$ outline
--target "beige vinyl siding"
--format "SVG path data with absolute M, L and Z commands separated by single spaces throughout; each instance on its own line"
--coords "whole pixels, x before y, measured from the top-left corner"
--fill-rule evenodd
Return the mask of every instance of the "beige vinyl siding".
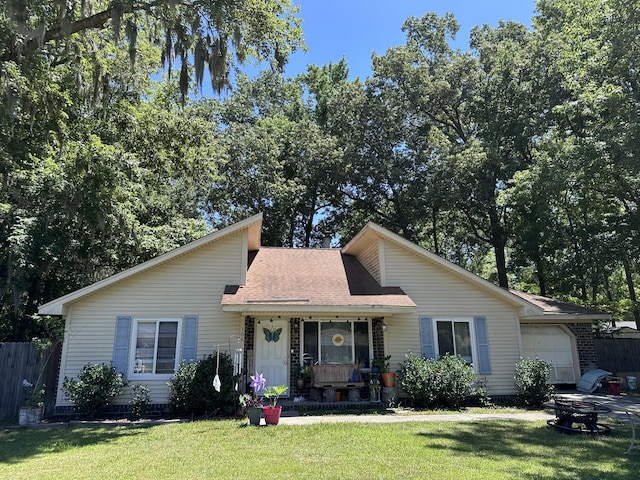
M 359 261 L 376 280 L 378 283 L 382 283 L 380 268 L 380 262 L 379 255 L 378 242 L 372 242 L 358 257 Z
M 492 370 L 492 374 L 486 376 L 490 394 L 497 395 L 514 393 L 513 377 L 516 364 L 520 356 L 518 320 L 515 308 L 489 291 L 466 280 L 462 277 L 431 262 L 426 258 L 412 252 L 393 242 L 385 241 L 385 269 L 388 284 L 400 286 L 418 306 L 416 315 L 396 315 L 386 321 L 389 326 L 386 333 L 386 350 L 392 357 L 391 362 L 395 367 L 404 360 L 406 353 L 410 350 L 419 354 L 421 350 L 418 316 L 443 317 L 463 317 L 486 316 L 487 320 Z
M 136 318 L 183 318 L 186 314 L 199 316 L 197 354 L 199 359 L 214 352 L 214 344 L 228 344 L 230 336 L 241 334 L 241 321 L 238 313 L 223 313 L 220 304 L 225 285 L 240 283 L 242 256 L 246 254 L 242 247 L 242 235 L 246 235 L 246 230 L 232 236 L 224 237 L 213 243 L 108 287 L 70 305 L 66 319 L 66 328 L 57 403 L 62 406 L 70 404 L 63 398 L 60 386 L 65 376 L 76 377 L 86 363 L 111 363 L 113 352 L 116 316 L 129 316 Z M 165 380 L 131 380 L 130 384 L 141 383 L 149 386 L 152 403 L 167 403 L 168 391 Z M 131 390 L 131 385 L 125 394 L 116 401 L 120 404 L 128 403 Z

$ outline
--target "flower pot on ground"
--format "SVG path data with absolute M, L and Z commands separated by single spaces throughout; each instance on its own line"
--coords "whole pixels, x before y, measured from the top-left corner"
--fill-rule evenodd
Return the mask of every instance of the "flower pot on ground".
M 265 423 L 268 425 L 277 425 L 279 422 L 282 407 L 277 405 L 278 398 L 287 391 L 288 387 L 284 385 L 279 385 L 277 386 L 270 386 L 265 389 L 264 396 L 271 399 L 271 405 L 263 407 L 263 412 L 265 419 Z
M 247 393 L 239 395 L 239 402 L 243 410 L 243 412 L 249 419 L 249 425 L 253 425 L 256 426 L 260 424 L 260 419 L 262 415 L 263 403 L 263 399 L 257 396 L 256 392 L 265 388 L 266 381 L 261 374 L 256 373 L 256 375 L 251 377 L 252 381 L 250 385 L 253 390 L 253 393 Z
M 388 372 L 386 373 L 382 373 L 381 376 L 385 387 L 394 387 L 395 385 L 395 379 L 396 375 L 395 372 Z
M 44 404 L 45 384 L 38 384 L 34 386 L 25 379 L 23 382 L 23 388 L 30 390 L 29 398 L 28 398 L 23 406 L 19 410 L 19 425 L 25 425 L 36 424 L 42 421 L 44 414 Z
M 262 416 L 263 411 L 263 407 L 248 407 L 247 410 L 247 414 L 249 421 L 249 425 L 256 426 L 260 425 L 260 420 Z
M 44 407 L 38 407 L 40 406 L 32 407 L 28 407 L 20 407 L 19 412 L 19 425 L 31 425 L 40 423 L 42 421 L 44 413 Z
M 282 406 L 264 406 L 263 410 L 266 425 L 278 425 L 281 413 Z

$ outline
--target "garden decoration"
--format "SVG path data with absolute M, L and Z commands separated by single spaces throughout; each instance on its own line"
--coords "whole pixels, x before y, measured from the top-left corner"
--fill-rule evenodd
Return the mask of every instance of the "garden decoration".
M 219 376 L 219 348 L 217 351 L 216 367 L 216 371 L 215 376 L 213 382 L 213 386 L 217 392 L 220 392 L 221 388 L 221 382 Z
M 370 402 L 380 402 L 380 382 L 378 379 L 372 378 L 370 381 L 370 387 L 369 385 L 370 395 Z
M 263 331 L 265 335 L 265 340 L 268 342 L 272 342 L 276 343 L 279 341 L 280 335 L 282 331 L 282 327 L 275 330 L 271 330 L 267 328 L 263 328 Z

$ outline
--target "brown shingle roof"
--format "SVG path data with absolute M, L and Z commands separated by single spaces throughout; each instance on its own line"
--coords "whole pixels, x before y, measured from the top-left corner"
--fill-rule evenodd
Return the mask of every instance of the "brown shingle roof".
M 561 314 L 570 315 L 601 315 L 608 317 L 608 313 L 599 310 L 593 309 L 570 303 L 564 302 L 551 298 L 510 289 L 509 291 L 515 295 L 543 309 L 545 315 Z
M 222 299 L 222 305 L 261 304 L 271 304 L 345 306 L 363 305 L 411 307 L 415 307 L 415 303 L 398 287 L 382 287 L 378 283 L 354 256 L 342 254 L 338 249 L 296 249 L 263 247 L 250 257 L 250 264 L 247 274 L 246 285 L 235 288 L 228 285 Z

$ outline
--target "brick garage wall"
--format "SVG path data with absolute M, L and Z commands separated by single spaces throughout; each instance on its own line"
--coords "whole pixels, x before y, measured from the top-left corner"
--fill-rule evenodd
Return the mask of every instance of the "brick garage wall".
M 580 370 L 581 375 L 590 370 L 598 368 L 597 364 L 594 335 L 593 335 L 591 323 L 571 323 L 566 325 L 568 329 L 576 336 L 576 341 L 578 353 Z

